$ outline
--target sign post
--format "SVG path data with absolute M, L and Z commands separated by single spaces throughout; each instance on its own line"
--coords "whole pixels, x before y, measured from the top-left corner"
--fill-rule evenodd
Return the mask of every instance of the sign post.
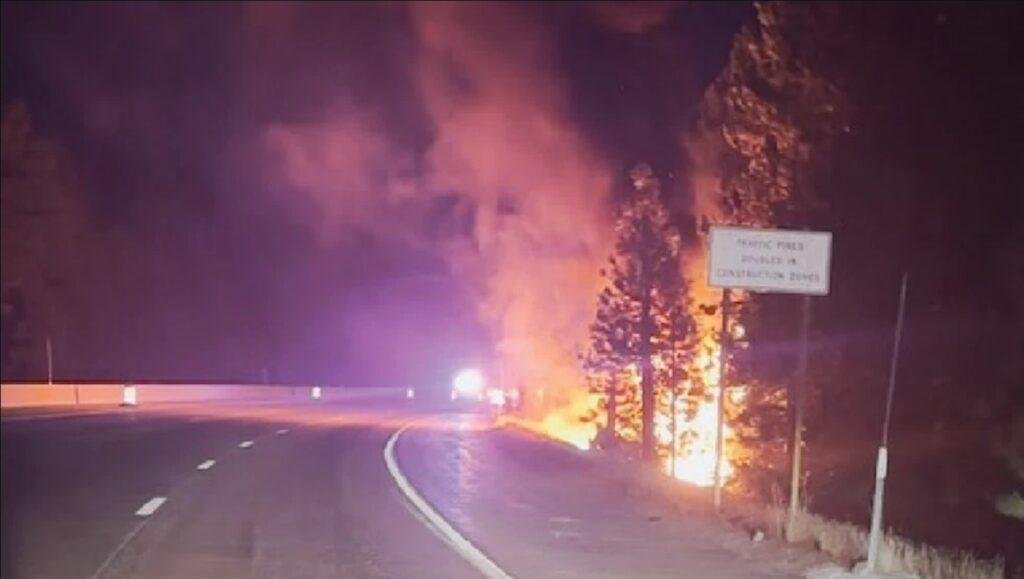
M 807 386 L 808 347 L 810 323 L 811 295 L 803 295 L 802 300 L 802 309 L 800 337 L 800 350 L 795 382 L 790 390 L 792 395 L 791 402 L 794 406 L 791 440 L 791 455 L 790 459 L 791 477 L 790 498 L 788 506 L 788 516 L 786 528 L 786 539 L 792 543 L 801 539 L 795 535 L 796 521 L 800 499 L 802 468 L 803 428 L 803 420 L 805 397 Z
M 721 501 L 722 487 L 721 474 L 724 438 L 724 418 L 725 392 L 727 366 L 729 338 L 728 330 L 729 326 L 729 317 L 731 301 L 730 288 L 726 287 L 723 291 L 721 309 L 722 320 L 720 334 L 719 361 L 719 391 L 717 399 L 717 407 L 715 453 L 715 460 L 713 474 L 713 504 L 716 512 L 721 509 Z
M 831 232 L 756 229 L 726 226 L 712 226 L 710 232 L 710 251 L 708 281 L 710 286 L 723 288 L 722 321 L 720 344 L 720 366 L 714 486 L 714 501 L 716 510 L 720 509 L 722 480 L 720 476 L 723 454 L 724 408 L 727 384 L 728 305 L 730 289 L 742 289 L 762 293 L 788 293 L 805 295 L 801 332 L 805 339 L 808 331 L 810 311 L 810 295 L 828 295 L 830 288 Z M 801 357 L 799 375 L 800 383 L 792 390 L 799 393 L 791 403 L 795 404 L 791 489 L 787 535 L 793 524 L 799 502 L 799 485 L 801 464 L 803 384 L 806 370 L 806 352 Z

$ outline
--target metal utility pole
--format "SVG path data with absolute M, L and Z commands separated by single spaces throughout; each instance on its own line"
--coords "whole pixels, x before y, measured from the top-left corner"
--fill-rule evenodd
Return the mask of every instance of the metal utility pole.
M 53 384 L 53 361 L 52 340 L 50 336 L 48 335 L 45 342 L 46 350 L 47 366 L 47 370 L 48 384 L 51 385 Z
M 721 307 L 722 319 L 720 335 L 719 385 L 717 415 L 715 452 L 713 504 L 716 512 L 720 511 L 721 507 L 722 483 L 721 474 L 723 454 L 724 420 L 724 409 L 726 394 L 727 376 L 727 350 L 729 341 L 728 326 L 731 294 L 729 288 L 724 288 Z
M 802 317 L 800 333 L 801 346 L 793 391 L 795 395 L 789 402 L 794 405 L 794 418 L 791 454 L 791 481 L 787 523 L 786 528 L 786 539 L 791 542 L 797 540 L 794 534 L 796 517 L 799 509 L 802 463 L 804 399 L 807 388 L 808 346 L 811 317 L 811 295 L 805 295 L 802 299 Z
M 868 573 L 876 570 L 878 559 L 878 550 L 881 537 L 882 517 L 884 493 L 884 485 L 887 472 L 887 451 L 888 437 L 895 386 L 899 352 L 902 336 L 904 321 L 908 276 L 905 272 L 902 277 L 893 351 L 892 355 L 882 434 L 882 440 L 879 448 L 876 466 L 876 476 L 869 541 L 867 567 Z

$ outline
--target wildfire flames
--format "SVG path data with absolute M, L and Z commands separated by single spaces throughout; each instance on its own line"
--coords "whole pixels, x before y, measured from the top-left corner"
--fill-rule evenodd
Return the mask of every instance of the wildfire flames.
M 694 313 L 701 341 L 693 364 L 708 395 L 696 401 L 696 410 L 689 413 L 681 398 L 677 403 L 677 408 L 655 413 L 655 438 L 662 447 L 673 448 L 670 411 L 676 413 L 675 459 L 670 451 L 662 460 L 663 471 L 680 480 L 699 486 L 710 486 L 714 484 L 721 347 L 719 341 L 720 317 Z M 598 408 L 600 396 L 581 396 L 573 404 L 545 414 L 543 418 L 523 425 L 546 435 L 569 443 L 584 450 L 588 449 L 597 432 L 598 424 L 581 422 L 579 418 L 589 410 Z M 704 281 L 705 255 L 703 248 L 695 247 L 687 255 L 684 264 L 696 307 L 701 304 L 716 303 L 719 291 L 709 288 Z M 730 457 L 742 450 L 727 419 L 723 427 L 723 454 L 720 474 L 723 481 L 727 481 L 735 474 L 735 467 Z M 713 189 L 705 182 L 699 180 L 696 184 L 698 189 L 696 212 L 714 213 L 714 205 L 707 199 L 713 195 Z M 727 408 L 743 404 L 745 390 L 742 386 L 730 385 L 728 389 Z M 743 327 L 735 324 L 731 329 L 735 338 L 742 338 Z M 638 376 L 634 386 L 639 390 Z
M 676 478 L 700 486 L 711 486 L 714 482 L 715 453 L 717 421 L 718 387 L 709 388 L 710 398 L 700 402 L 692 419 L 688 418 L 682 409 L 676 409 L 678 433 L 688 431 L 692 434 L 684 446 L 677 441 L 677 455 L 673 469 L 671 456 L 664 458 L 664 470 Z M 719 382 L 720 367 L 719 362 L 720 346 L 713 331 L 704 331 L 696 365 L 701 368 L 702 378 L 705 384 L 718 386 Z M 734 468 L 725 452 L 722 463 L 721 475 L 725 481 L 732 475 Z M 732 432 L 727 423 L 723 427 L 724 439 L 728 442 L 732 436 Z M 668 422 L 668 416 L 663 421 Z
M 532 420 L 514 416 L 504 416 L 501 420 L 501 424 L 512 424 L 550 438 L 563 441 L 581 450 L 589 450 L 595 434 L 595 429 L 592 425 L 580 422 L 577 415 L 561 411 L 550 413 L 540 420 Z M 585 412 L 587 408 L 596 406 L 596 403 L 586 402 L 586 406 L 581 407 L 580 412 Z
M 701 346 L 696 362 L 701 371 L 704 383 L 710 385 L 708 397 L 698 402 L 696 411 L 690 419 L 682 405 L 676 408 L 677 434 L 675 463 L 673 472 L 671 455 L 664 457 L 662 464 L 664 471 L 678 479 L 699 486 L 712 486 L 714 479 L 720 345 L 712 324 L 708 324 L 702 334 Z M 578 418 L 589 409 L 596 407 L 599 397 L 591 395 L 587 398 L 582 398 L 568 410 L 551 413 L 536 421 L 514 418 L 506 420 L 522 427 L 568 443 L 582 450 L 589 450 L 597 429 L 593 424 L 581 422 Z M 655 415 L 655 433 L 658 443 L 667 446 L 671 444 L 671 417 L 664 411 Z M 729 457 L 729 450 L 735 443 L 732 430 L 726 422 L 723 428 L 725 446 L 721 474 L 724 480 L 729 480 L 735 469 Z M 730 389 L 728 402 L 733 404 L 742 403 L 743 388 L 735 387 Z

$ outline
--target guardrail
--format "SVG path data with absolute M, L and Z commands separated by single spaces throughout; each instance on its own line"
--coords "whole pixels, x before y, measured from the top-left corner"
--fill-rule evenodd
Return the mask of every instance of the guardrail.
M 406 390 L 399 388 L 357 388 L 322 386 L 219 384 L 157 384 L 135 383 L 63 383 L 51 384 L 29 383 L 0 384 L 0 408 L 16 408 L 52 406 L 99 405 L 132 405 L 167 402 L 190 402 L 220 400 L 336 400 L 358 398 L 386 398 L 406 396 Z

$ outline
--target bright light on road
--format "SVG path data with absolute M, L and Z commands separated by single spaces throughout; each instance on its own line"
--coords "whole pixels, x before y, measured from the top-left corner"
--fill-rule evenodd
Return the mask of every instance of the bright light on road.
M 487 391 L 487 397 L 490 403 L 495 406 L 504 407 L 506 404 L 506 396 L 504 391 L 499 389 L 492 389 Z
M 476 369 L 464 369 L 457 373 L 453 381 L 454 394 L 461 396 L 468 396 L 479 397 L 483 395 L 484 381 L 483 373 Z

